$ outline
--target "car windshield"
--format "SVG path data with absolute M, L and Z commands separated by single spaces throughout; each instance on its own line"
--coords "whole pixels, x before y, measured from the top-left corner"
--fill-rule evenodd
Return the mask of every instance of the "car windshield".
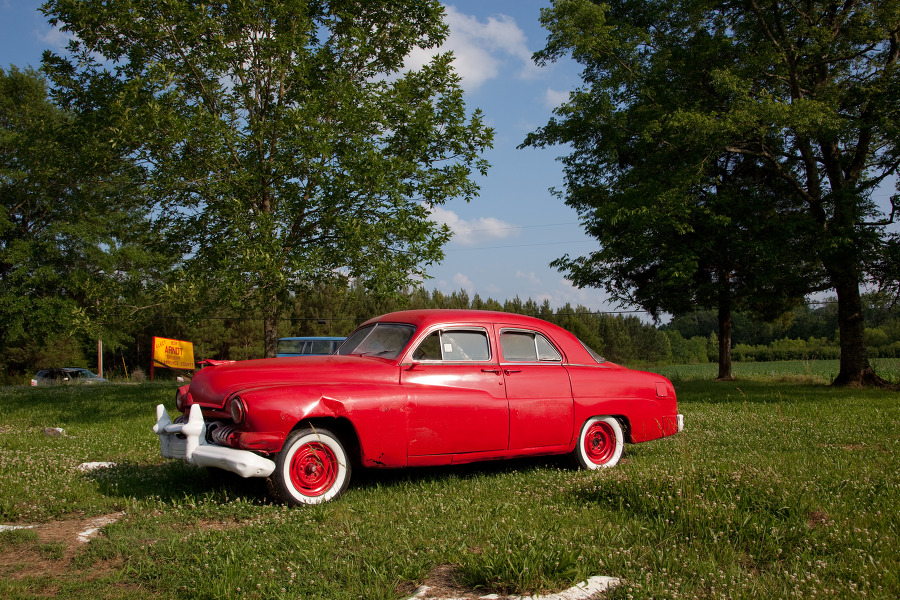
M 389 323 L 377 323 L 362 328 L 351 334 L 338 350 L 337 354 L 344 355 L 355 354 L 367 356 L 377 356 L 387 358 L 396 358 L 403 350 L 415 331 L 415 327 L 407 324 Z
M 65 373 L 69 378 L 74 379 L 102 379 L 98 375 L 86 369 L 67 369 Z

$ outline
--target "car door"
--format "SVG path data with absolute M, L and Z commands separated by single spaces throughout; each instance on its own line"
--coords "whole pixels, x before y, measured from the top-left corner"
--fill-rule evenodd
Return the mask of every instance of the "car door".
M 568 445 L 572 439 L 574 424 L 574 406 L 569 375 L 563 363 L 563 356 L 546 335 L 540 332 L 517 327 L 500 325 L 498 333 L 500 344 L 500 364 L 504 378 L 510 413 L 510 431 L 509 450 L 516 450 Z
M 492 352 L 488 330 L 482 327 L 458 327 L 432 331 L 422 339 L 411 355 L 411 361 L 401 366 L 401 383 L 409 396 L 408 441 L 408 455 L 412 457 L 506 450 L 508 444 L 509 428 L 509 412 L 502 373 Z

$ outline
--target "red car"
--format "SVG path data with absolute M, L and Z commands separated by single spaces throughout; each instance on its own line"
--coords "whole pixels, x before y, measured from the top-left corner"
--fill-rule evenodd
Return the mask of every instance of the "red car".
M 578 465 L 591 469 L 613 466 L 620 459 L 625 442 L 638 443 L 671 435 L 684 429 L 672 383 L 662 376 L 628 369 L 605 361 L 568 331 L 536 318 L 499 312 L 460 310 L 419 310 L 392 313 L 366 321 L 349 336 L 335 355 L 242 361 L 205 368 L 176 393 L 176 407 L 183 413 L 173 424 L 163 405 L 158 405 L 155 432 L 159 436 L 163 457 L 183 458 L 196 465 L 225 469 L 246 477 L 270 477 L 281 500 L 290 504 L 312 504 L 334 499 L 347 488 L 352 467 L 398 467 L 454 464 L 525 456 L 571 454 Z

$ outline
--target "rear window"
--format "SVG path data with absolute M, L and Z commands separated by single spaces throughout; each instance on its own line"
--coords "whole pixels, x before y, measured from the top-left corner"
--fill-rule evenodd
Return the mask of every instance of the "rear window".
M 607 362 L 605 358 L 601 356 L 591 348 L 584 343 L 584 342 L 579 339 L 579 341 L 585 349 L 594 359 L 598 363 L 603 363 Z
M 560 362 L 562 358 L 560 354 L 548 339 L 540 333 L 530 331 L 510 330 L 502 330 L 500 337 L 501 349 L 504 360 L 512 362 Z

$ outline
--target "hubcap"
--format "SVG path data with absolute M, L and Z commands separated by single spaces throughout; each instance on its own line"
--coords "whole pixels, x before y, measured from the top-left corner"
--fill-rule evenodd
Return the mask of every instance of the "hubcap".
M 337 478 L 339 466 L 335 455 L 331 448 L 321 442 L 313 442 L 302 445 L 292 457 L 290 467 L 290 475 L 293 486 L 302 494 L 308 496 L 319 496 L 327 492 L 334 484 Z
M 585 436 L 584 443 L 584 450 L 586 455 L 590 461 L 596 464 L 604 464 L 612 458 L 616 449 L 616 438 L 612 427 L 606 422 L 600 421 L 591 425 Z

